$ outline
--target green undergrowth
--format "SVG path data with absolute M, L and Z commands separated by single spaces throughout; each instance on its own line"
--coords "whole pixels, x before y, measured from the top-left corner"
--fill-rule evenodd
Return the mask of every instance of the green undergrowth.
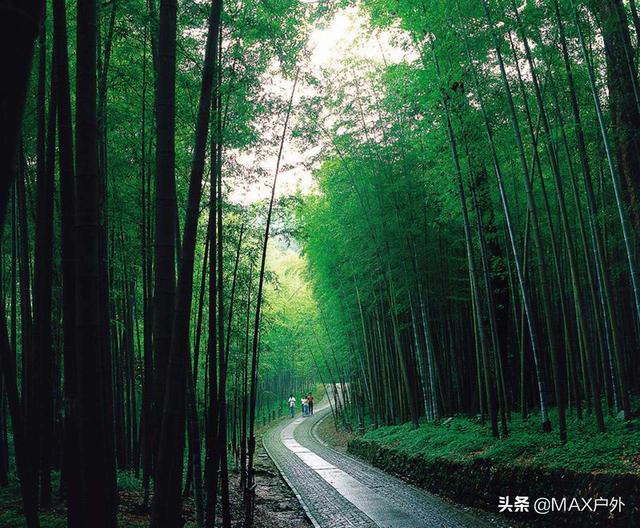
M 123 528 L 141 528 L 147 526 L 149 522 L 148 513 L 140 510 L 139 506 L 142 501 L 142 480 L 129 471 L 118 471 L 117 478 L 120 501 L 118 516 L 118 527 Z M 25 528 L 25 519 L 23 513 L 21 495 L 17 479 L 13 474 L 8 486 L 0 488 L 0 528 Z M 53 504 L 48 509 L 39 509 L 40 528 L 67 528 L 67 521 L 65 504 L 60 499 L 57 493 L 59 486 L 59 471 L 52 472 L 54 493 Z M 196 526 L 194 522 L 187 522 L 184 528 L 192 528 Z
M 16 479 L 11 479 L 8 486 L 0 488 L 0 526 L 3 528 L 23 528 L 25 525 L 25 519 L 22 513 L 22 505 L 20 491 L 18 483 Z M 67 525 L 65 516 L 54 508 L 49 510 L 40 512 L 40 524 L 41 528 L 65 528 Z M 54 485 L 56 483 L 54 478 Z
M 430 423 L 421 423 L 417 429 L 410 424 L 394 426 L 384 426 L 366 433 L 362 439 L 378 443 L 408 455 L 419 455 L 429 461 L 444 460 L 454 462 L 486 461 L 496 465 L 518 465 L 548 469 L 564 469 L 583 473 L 623 475 L 628 474 L 640 476 L 640 418 L 625 422 L 614 417 L 605 417 L 606 433 L 598 433 L 591 417 L 586 417 L 581 421 L 575 418 L 568 419 L 568 440 L 565 445 L 561 445 L 557 427 L 550 433 L 542 432 L 539 417 L 534 415 L 525 420 L 513 414 L 509 427 L 509 434 L 499 439 L 493 438 L 487 426 L 474 419 L 459 416 Z M 552 412 L 552 422 L 557 423 Z

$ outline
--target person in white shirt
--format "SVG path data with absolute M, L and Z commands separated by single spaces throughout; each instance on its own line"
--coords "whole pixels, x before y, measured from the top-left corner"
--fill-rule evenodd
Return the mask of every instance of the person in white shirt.
M 288 399 L 291 418 L 295 418 L 295 415 L 296 399 L 293 394 L 290 394 L 289 401 Z
M 302 414 L 303 416 L 307 416 L 308 414 L 308 401 L 306 397 L 304 397 L 301 399 L 302 409 Z

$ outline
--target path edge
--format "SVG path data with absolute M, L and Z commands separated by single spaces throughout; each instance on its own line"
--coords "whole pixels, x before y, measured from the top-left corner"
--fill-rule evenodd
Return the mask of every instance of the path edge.
M 392 476 L 399 479 L 401 482 L 405 483 L 413 484 L 390 473 L 381 469 L 362 458 L 352 455 L 351 453 L 339 451 L 322 439 L 316 430 L 319 425 L 330 416 L 332 416 L 332 411 L 325 416 L 321 417 L 311 428 L 310 432 L 313 438 L 325 447 L 335 453 L 346 457 L 356 462 L 365 463 L 372 468 L 381 472 L 388 476 Z M 414 485 L 418 490 L 422 488 L 420 488 Z
M 307 517 L 314 527 L 315 528 L 322 528 L 316 517 L 312 514 L 306 503 L 298 492 L 294 487 L 289 479 L 285 474 L 280 465 L 272 455 L 265 443 L 264 434 L 261 437 L 262 445 L 265 451 L 276 467 L 280 475 L 286 484 L 296 497 L 299 503 L 302 507 Z

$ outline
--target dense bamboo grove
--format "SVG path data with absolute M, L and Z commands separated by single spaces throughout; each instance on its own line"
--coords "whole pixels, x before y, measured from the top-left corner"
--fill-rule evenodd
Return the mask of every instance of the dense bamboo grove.
M 567 413 L 595 422 L 602 432 L 606 413 L 626 418 L 636 412 L 638 329 L 638 175 L 637 14 L 634 2 L 524 2 L 393 2 L 373 0 L 362 3 L 376 27 L 393 29 L 408 58 L 394 63 L 356 60 L 344 65 L 340 78 L 325 79 L 324 110 L 314 115 L 315 133 L 326 137 L 325 160 L 315 176 L 320 190 L 298 209 L 302 242 L 315 290 L 348 352 L 352 396 L 367 403 L 353 411 L 375 425 L 434 419 L 456 413 L 483 416 L 495 437 L 508 434 L 511 413 L 536 414 L 543 429 L 567 438 Z
M 184 497 L 192 496 L 197 526 L 253 526 L 257 428 L 280 412 L 287 395 L 325 384 L 336 417 L 357 419 L 360 428 L 441 418 L 459 413 L 481 418 L 495 437 L 508 435 L 512 414 L 539 421 L 541 429 L 567 441 L 567 418 L 578 417 L 604 431 L 607 414 L 624 421 L 638 413 L 640 316 L 639 235 L 640 221 L 640 100 L 637 71 L 640 22 L 635 1 L 609 0 L 363 0 L 355 2 L 137 0 L 0 2 L 0 35 L 7 77 L 0 88 L 0 309 L 0 486 L 19 481 L 26 527 L 39 527 L 39 511 L 63 501 L 69 527 L 118 526 L 118 476 L 133 475 L 143 493 L 141 508 L 153 527 L 182 527 Z M 310 66 L 309 33 L 350 4 L 380 52 L 348 56 L 332 70 Z M 276 191 L 289 141 L 313 152 L 314 189 L 279 198 Z M 232 519 L 229 487 L 238 484 L 243 504 L 242 518 Z M 266 200 L 233 197 L 261 189 L 266 181 Z M 274 160 L 268 171 L 260 161 Z
M 126 471 L 139 478 L 151 526 L 183 526 L 183 496 L 193 496 L 198 526 L 230 525 L 229 470 L 240 472 L 248 526 L 252 524 L 254 491 L 253 460 L 257 425 L 273 417 L 290 388 L 307 389 L 314 381 L 307 365 L 281 361 L 271 344 L 279 338 L 275 320 L 292 316 L 268 299 L 273 289 L 265 263 L 274 201 L 231 202 L 228 195 L 267 175 L 257 166 L 253 175 L 236 158 L 250 146 L 269 154 L 273 137 L 281 153 L 288 136 L 297 67 L 312 23 L 326 8 L 307 7 L 293 0 L 266 7 L 260 2 L 105 2 L 33 2 L 32 11 L 22 13 L 13 3 L 2 3 L 3 36 L 25 44 L 9 67 L 13 84 L 2 90 L 3 137 L 2 340 L 0 479 L 5 486 L 13 474 L 20 479 L 26 526 L 39 527 L 38 510 L 65 500 L 68 526 L 117 526 L 118 501 L 117 475 Z M 260 84 L 271 74 L 292 84 L 290 97 L 265 93 Z

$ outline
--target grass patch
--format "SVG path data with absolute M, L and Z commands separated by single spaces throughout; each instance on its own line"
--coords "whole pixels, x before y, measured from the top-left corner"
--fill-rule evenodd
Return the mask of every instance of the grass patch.
M 470 462 L 481 460 L 500 466 L 520 465 L 548 469 L 565 469 L 583 473 L 640 476 L 640 418 L 626 422 L 610 416 L 605 419 L 606 433 L 599 433 L 589 416 L 582 421 L 572 418 L 568 421 L 568 440 L 565 445 L 561 445 L 557 430 L 547 434 L 541 431 L 539 416 L 533 415 L 524 421 L 514 414 L 509 427 L 509 435 L 499 439 L 493 438 L 487 427 L 476 420 L 461 416 L 430 423 L 421 423 L 417 429 L 408 424 L 381 427 L 366 433 L 362 439 L 378 443 L 408 455 L 419 455 L 429 461 L 443 460 L 455 462 Z

